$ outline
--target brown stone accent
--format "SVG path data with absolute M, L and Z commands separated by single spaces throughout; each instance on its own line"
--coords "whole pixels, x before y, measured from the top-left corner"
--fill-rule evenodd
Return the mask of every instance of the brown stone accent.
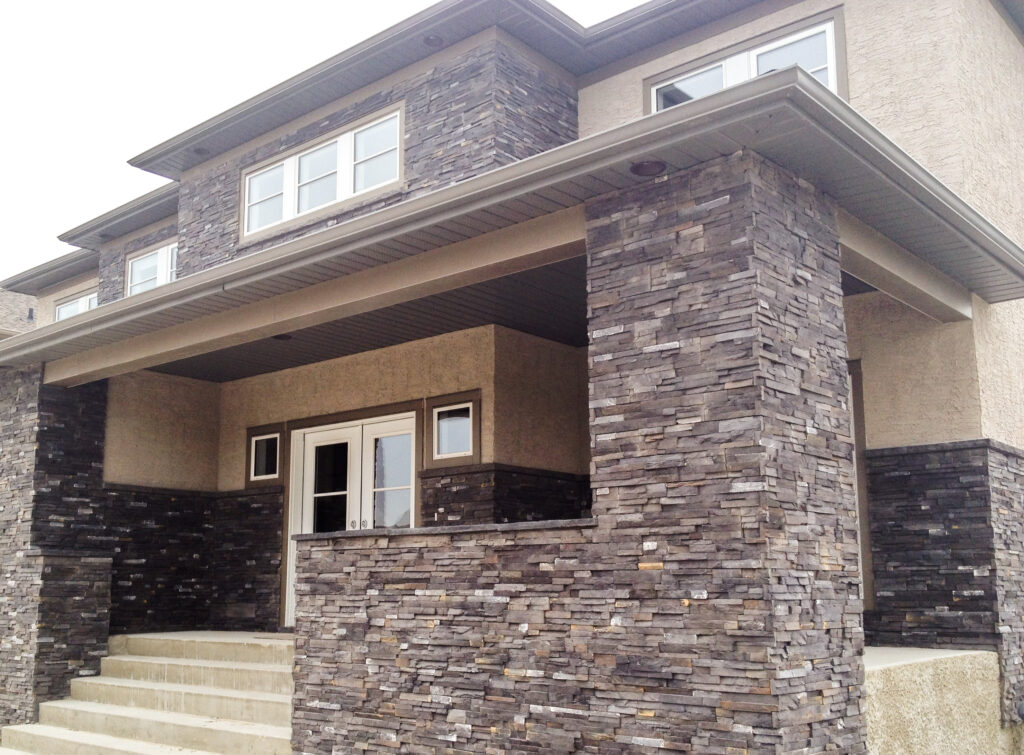
M 832 207 L 812 188 L 752 154 L 740 154 L 599 199 L 588 207 L 588 272 L 591 337 L 591 414 L 595 527 L 566 523 L 375 532 L 300 539 L 298 556 L 297 659 L 293 747 L 298 751 L 324 754 L 340 749 L 489 752 L 624 752 L 649 748 L 709 752 L 864 752 L 859 575 L 844 331 L 837 242 Z
M 419 473 L 421 484 L 420 519 L 423 526 L 442 526 L 448 524 L 510 523 L 531 521 L 581 518 L 590 514 L 590 486 L 588 477 L 498 464 L 484 464 L 423 470 Z

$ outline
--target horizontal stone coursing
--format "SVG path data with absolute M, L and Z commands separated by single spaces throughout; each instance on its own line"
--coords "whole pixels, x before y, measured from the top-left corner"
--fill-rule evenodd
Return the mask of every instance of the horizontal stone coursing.
M 589 517 L 590 485 L 588 476 L 566 474 L 494 464 L 485 464 L 420 471 L 421 489 L 420 513 L 422 525 L 505 523 Z

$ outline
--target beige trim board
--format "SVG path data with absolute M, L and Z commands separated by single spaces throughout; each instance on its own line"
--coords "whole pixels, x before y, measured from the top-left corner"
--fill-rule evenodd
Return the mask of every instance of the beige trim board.
M 972 319 L 973 308 L 970 291 L 846 211 L 838 210 L 837 221 L 839 232 L 842 269 L 848 273 L 912 308 L 940 322 L 952 322 Z
M 93 349 L 46 364 L 45 381 L 51 384 L 72 386 L 123 374 L 305 328 L 580 256 L 585 253 L 585 208 L 577 206 L 411 257 L 189 322 Z

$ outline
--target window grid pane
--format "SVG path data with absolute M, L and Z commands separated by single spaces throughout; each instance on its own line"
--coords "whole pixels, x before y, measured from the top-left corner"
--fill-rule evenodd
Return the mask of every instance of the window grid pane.
M 657 109 L 661 110 L 715 93 L 724 88 L 724 67 L 720 65 L 710 69 L 688 76 L 657 89 Z
M 766 52 L 759 54 L 757 58 L 757 71 L 758 75 L 777 70 L 796 64 L 810 72 L 815 71 L 827 66 L 828 57 L 827 40 L 825 30 L 811 36 L 803 38 Z
M 382 154 L 355 165 L 355 191 L 359 192 L 397 179 L 398 171 L 397 150 L 393 150 L 387 153 Z

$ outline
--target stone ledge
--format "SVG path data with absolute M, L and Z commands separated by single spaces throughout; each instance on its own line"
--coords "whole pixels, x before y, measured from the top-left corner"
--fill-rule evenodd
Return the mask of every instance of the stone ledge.
M 980 449 L 992 449 L 1024 459 L 1024 450 L 1002 442 L 987 438 L 908 446 L 893 447 L 878 449 L 868 449 L 864 452 L 867 458 L 884 458 L 894 456 L 931 453 L 946 451 Z
M 574 520 L 555 520 L 500 524 L 456 525 L 452 526 L 408 528 L 381 528 L 323 533 L 301 534 L 293 535 L 292 539 L 299 542 L 365 538 L 370 537 L 384 537 L 391 538 L 437 536 L 476 533 L 494 533 L 548 530 L 587 529 L 597 527 L 597 519 L 590 518 Z

